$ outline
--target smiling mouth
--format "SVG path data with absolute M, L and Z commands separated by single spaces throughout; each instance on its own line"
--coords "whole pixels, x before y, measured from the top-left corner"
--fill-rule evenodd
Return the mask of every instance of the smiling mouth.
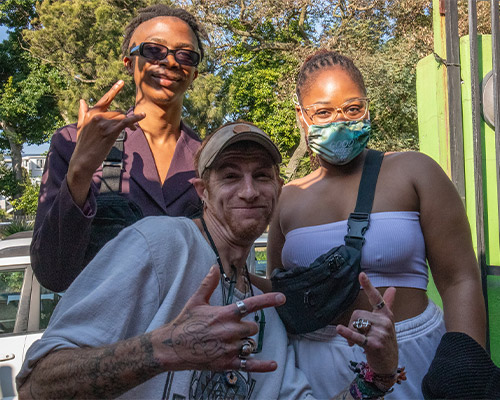
M 246 206 L 242 206 L 240 207 L 233 207 L 233 209 L 238 210 L 257 210 L 264 209 L 267 207 L 265 206 L 250 206 L 244 207 Z
M 171 75 L 161 74 L 157 74 L 153 73 L 152 76 L 154 78 L 158 80 L 163 81 L 177 82 L 181 80 L 181 77 Z

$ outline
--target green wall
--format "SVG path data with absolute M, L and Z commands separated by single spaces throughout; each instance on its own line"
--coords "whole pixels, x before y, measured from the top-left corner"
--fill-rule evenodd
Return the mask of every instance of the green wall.
M 450 176 L 450 158 L 446 111 L 447 103 L 446 80 L 446 67 L 435 60 L 434 56 L 430 55 L 421 60 L 417 66 L 417 98 L 420 150 L 435 159 Z M 486 255 L 488 265 L 500 265 L 500 256 L 497 187 L 495 144 L 494 131 L 481 119 L 483 170 L 483 188 L 484 196 Z M 474 161 L 472 123 L 469 39 L 467 35 L 460 39 L 460 57 L 462 88 L 462 108 L 464 143 L 465 195 L 465 205 L 471 228 L 475 249 L 477 246 L 476 235 Z M 490 348 L 493 360 L 500 366 L 500 277 L 488 276 L 488 289 L 490 336 Z M 479 75 L 481 80 L 491 69 L 491 36 L 486 35 L 478 37 L 479 64 Z M 429 296 L 440 304 L 439 296 L 432 282 L 429 286 Z

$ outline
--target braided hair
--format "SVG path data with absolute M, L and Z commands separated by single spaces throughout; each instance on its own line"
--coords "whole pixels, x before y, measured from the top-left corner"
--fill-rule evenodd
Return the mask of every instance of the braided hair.
M 124 34 L 124 39 L 121 47 L 123 56 L 127 56 L 128 54 L 131 38 L 134 32 L 140 24 L 157 17 L 175 17 L 180 19 L 189 25 L 196 37 L 201 59 L 203 59 L 204 54 L 204 50 L 201 38 L 206 38 L 207 36 L 206 32 L 203 27 L 199 24 L 194 16 L 182 8 L 176 8 L 170 7 L 164 4 L 157 4 L 145 8 L 139 9 L 137 16 L 131 20 L 125 29 Z
M 359 69 L 356 67 L 351 59 L 338 53 L 333 51 L 329 51 L 325 49 L 321 49 L 306 58 L 298 74 L 296 86 L 296 94 L 300 103 L 302 100 L 302 94 L 307 91 L 311 83 L 311 79 L 316 73 L 325 69 L 339 67 L 345 71 L 365 94 L 366 90 L 363 77 Z

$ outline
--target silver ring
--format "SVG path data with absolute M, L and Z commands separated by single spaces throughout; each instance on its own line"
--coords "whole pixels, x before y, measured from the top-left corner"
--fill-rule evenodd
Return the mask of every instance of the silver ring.
M 241 358 L 240 361 L 240 370 L 241 370 L 245 371 L 246 369 L 247 359 L 245 358 Z
M 244 358 L 247 357 L 255 351 L 256 345 L 255 341 L 251 338 L 246 338 L 245 341 L 240 349 L 239 356 L 240 358 Z
M 242 301 L 238 301 L 235 303 L 238 309 L 238 310 L 242 316 L 246 315 L 248 312 L 248 311 L 244 302 Z
M 363 348 L 367 345 L 368 339 L 366 335 L 365 338 L 363 342 L 360 346 Z
M 373 307 L 374 310 L 378 310 L 382 309 L 385 305 L 385 301 L 383 300 L 374 306 Z
M 355 321 L 354 320 L 352 324 L 353 328 L 357 329 L 359 333 L 365 334 L 369 331 L 372 325 L 372 324 L 369 320 L 360 318 L 359 319 Z

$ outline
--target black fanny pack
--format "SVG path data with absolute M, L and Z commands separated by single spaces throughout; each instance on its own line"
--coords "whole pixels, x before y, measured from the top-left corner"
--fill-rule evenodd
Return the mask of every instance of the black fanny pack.
M 287 299 L 286 303 L 276 309 L 288 332 L 294 334 L 306 333 L 325 327 L 340 316 L 355 301 L 360 289 L 358 278 L 360 271 L 361 251 L 364 241 L 364 235 L 369 226 L 369 217 L 372 207 L 376 184 L 383 157 L 383 153 L 373 150 L 368 150 L 365 160 L 355 210 L 348 218 L 348 232 L 344 239 L 346 244 L 334 248 L 319 257 L 308 267 L 296 267 L 290 270 L 278 269 L 274 270 L 271 277 L 272 290 L 284 293 Z

